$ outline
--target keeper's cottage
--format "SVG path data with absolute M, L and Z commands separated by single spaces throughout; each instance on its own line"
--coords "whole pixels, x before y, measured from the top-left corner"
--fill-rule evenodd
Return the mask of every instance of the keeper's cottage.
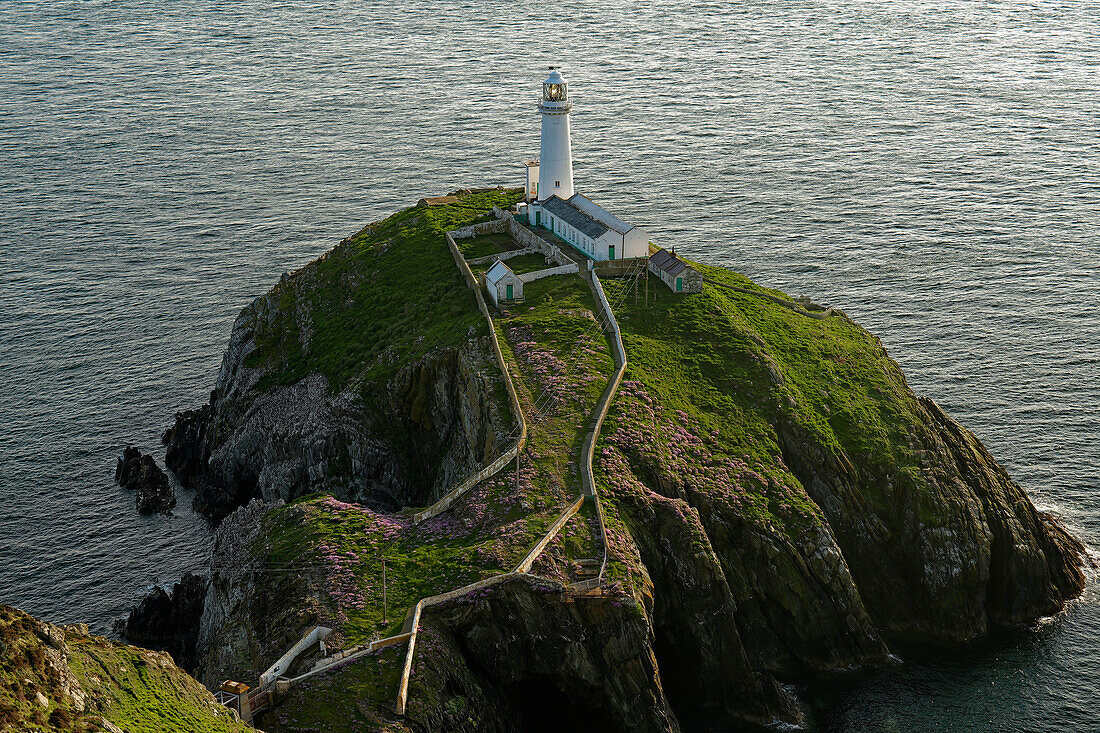
M 526 192 L 528 221 L 531 225 L 545 227 L 590 259 L 598 261 L 649 257 L 649 236 L 645 230 L 631 225 L 608 212 L 585 196 L 574 191 L 572 165 L 569 115 L 572 105 L 568 95 L 568 86 L 559 70 L 553 67 L 543 86 L 538 109 L 542 116 L 541 129 L 540 160 L 526 163 Z

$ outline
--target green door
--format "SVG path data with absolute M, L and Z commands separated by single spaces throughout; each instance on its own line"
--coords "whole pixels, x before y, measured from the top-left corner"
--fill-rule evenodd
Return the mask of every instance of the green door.
M 510 300 L 514 298 L 513 291 L 513 285 L 510 284 L 506 286 L 506 299 Z
M 540 213 L 537 209 L 535 212 L 534 221 L 534 225 L 537 226 L 539 225 L 539 221 Z
M 609 250 L 609 260 L 614 260 L 615 258 L 615 246 L 613 245 L 609 245 L 608 252 Z
M 683 281 L 683 277 L 678 277 L 676 280 L 676 291 L 678 292 L 682 292 Z

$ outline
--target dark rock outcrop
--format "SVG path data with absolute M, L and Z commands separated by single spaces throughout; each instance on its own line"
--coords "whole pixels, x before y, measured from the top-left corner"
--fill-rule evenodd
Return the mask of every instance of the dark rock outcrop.
M 390 379 L 372 389 L 369 401 L 358 383 L 334 393 L 324 375 L 312 374 L 292 384 L 272 385 L 263 380 L 271 375 L 265 367 L 248 365 L 255 347 L 252 323 L 277 305 L 267 295 L 246 308 L 236 322 L 215 389 L 207 406 L 180 413 L 164 435 L 167 466 L 196 491 L 195 509 L 218 520 L 254 498 L 289 501 L 308 493 L 326 490 L 339 498 L 386 510 L 430 503 L 507 444 L 511 416 L 494 389 L 494 369 L 488 338 L 472 337 L 458 348 L 439 348 L 398 369 Z
M 167 651 L 181 668 L 193 670 L 197 663 L 196 646 L 209 581 L 205 577 L 188 573 L 172 586 L 171 594 L 158 585 L 136 606 L 132 608 L 127 618 L 118 620 L 115 624 L 115 632 L 130 641 L 152 649 Z
M 157 466 L 155 459 L 149 455 L 143 454 L 136 448 L 127 446 L 118 461 L 115 474 L 116 481 L 124 488 L 137 491 L 136 508 L 143 514 L 168 511 L 176 505 L 175 493 L 165 472 Z
M 470 594 L 431 612 L 430 621 L 421 626 L 420 643 L 434 650 L 414 679 L 407 716 L 419 729 L 458 731 L 528 731 L 583 730 L 665 732 L 681 730 L 663 692 L 653 648 L 653 636 L 643 611 L 631 597 L 580 598 L 567 603 L 560 585 L 537 579 L 518 579 Z

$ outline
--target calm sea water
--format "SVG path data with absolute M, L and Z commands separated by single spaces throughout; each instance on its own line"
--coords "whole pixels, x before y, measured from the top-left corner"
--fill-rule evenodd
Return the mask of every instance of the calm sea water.
M 115 457 L 127 441 L 154 452 L 173 412 L 205 401 L 235 314 L 286 270 L 301 266 L 362 225 L 429 194 L 472 185 L 520 184 L 522 162 L 538 153 L 535 98 L 546 64 L 562 63 L 573 86 L 576 187 L 691 256 L 727 264 L 761 281 L 844 309 L 880 336 L 917 391 L 930 395 L 980 436 L 1043 508 L 1056 512 L 1092 545 L 1100 539 L 1100 314 L 1100 13 L 1091 2 L 840 0 L 630 3 L 438 2 L 197 2 L 190 0 L 55 2 L 5 3 L 0 17 L 0 600 L 56 621 L 86 620 L 102 631 L 152 584 L 203 566 L 211 531 L 182 494 L 174 516 L 144 518 L 111 479 Z M 823 731 L 1100 731 L 1100 598 L 1093 588 L 1064 615 L 1040 628 L 950 658 L 922 661 L 808 693 Z

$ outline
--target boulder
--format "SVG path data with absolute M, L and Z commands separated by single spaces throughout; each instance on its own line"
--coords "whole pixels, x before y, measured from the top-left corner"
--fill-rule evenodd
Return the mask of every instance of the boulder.
M 116 481 L 121 487 L 137 491 L 136 507 L 143 514 L 168 511 L 176 505 L 175 493 L 165 472 L 158 467 L 152 456 L 143 454 L 136 448 L 128 446 L 118 460 L 115 476 Z

